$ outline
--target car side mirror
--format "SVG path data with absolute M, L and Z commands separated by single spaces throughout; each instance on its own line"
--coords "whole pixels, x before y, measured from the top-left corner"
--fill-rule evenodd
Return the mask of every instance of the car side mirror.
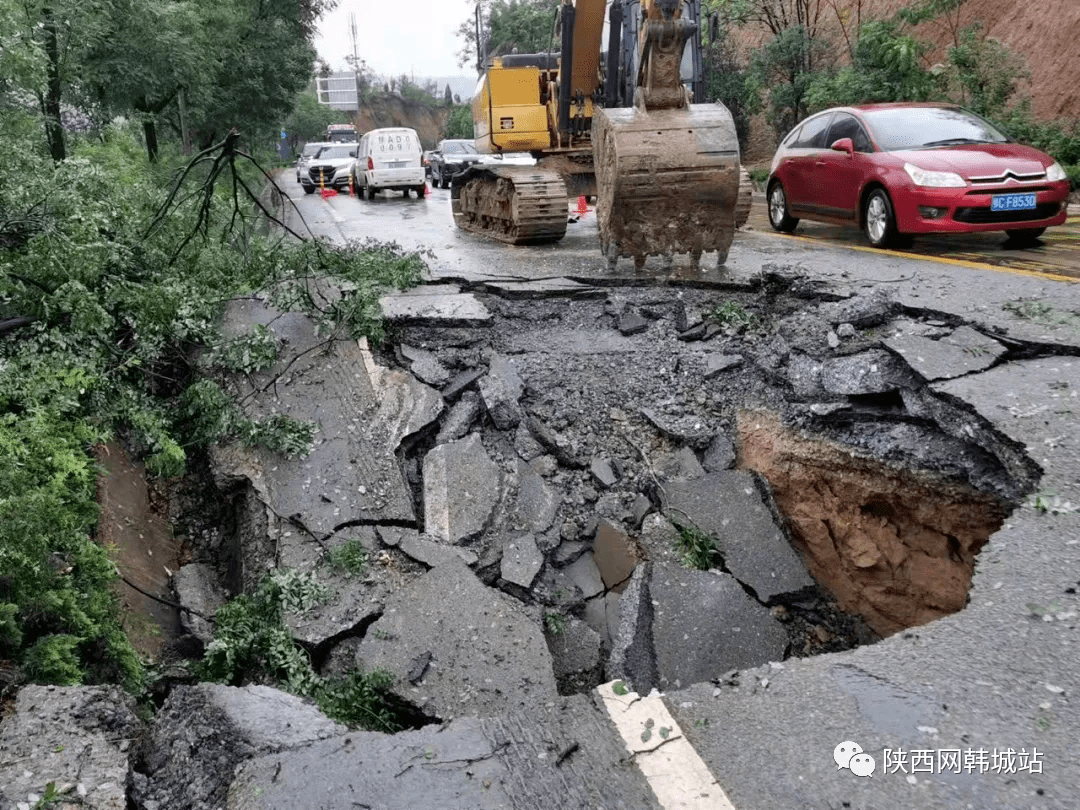
M 840 151 L 845 152 L 849 155 L 854 155 L 854 145 L 852 139 L 844 137 L 832 143 L 830 148 L 835 151 Z
M 358 155 L 357 154 L 356 150 L 352 150 L 348 153 L 350 157 L 354 158 Z

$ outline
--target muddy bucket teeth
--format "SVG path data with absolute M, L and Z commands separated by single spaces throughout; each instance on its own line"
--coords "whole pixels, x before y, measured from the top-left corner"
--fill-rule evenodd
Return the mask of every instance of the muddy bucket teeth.
M 719 262 L 725 261 L 733 238 L 740 177 L 738 142 L 731 113 L 720 104 L 698 104 L 681 109 L 646 112 L 634 108 L 597 110 L 593 120 L 593 139 L 598 190 L 597 215 L 602 251 L 611 263 L 620 256 L 632 256 L 639 265 L 648 256 L 670 256 L 687 252 L 695 266 L 703 253 L 716 251 Z
M 464 230 L 515 245 L 534 244 L 557 241 L 565 235 L 568 217 L 566 184 L 557 172 L 529 167 L 510 167 L 488 168 L 474 167 L 454 180 L 451 191 L 452 211 L 456 225 Z

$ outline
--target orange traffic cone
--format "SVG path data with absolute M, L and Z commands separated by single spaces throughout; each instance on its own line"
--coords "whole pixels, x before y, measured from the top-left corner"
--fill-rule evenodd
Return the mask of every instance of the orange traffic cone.
M 582 215 L 588 213 L 588 208 L 585 194 L 578 197 L 577 210 L 577 214 Z

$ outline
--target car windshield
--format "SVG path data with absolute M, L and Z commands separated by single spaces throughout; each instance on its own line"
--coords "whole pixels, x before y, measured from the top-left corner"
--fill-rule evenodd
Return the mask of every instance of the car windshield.
M 347 158 L 353 155 L 349 153 L 355 153 L 356 147 L 353 143 L 348 145 L 324 147 L 316 156 L 320 159 L 334 159 Z
M 302 152 L 302 156 L 311 157 L 315 155 L 326 146 L 325 144 L 306 144 Z
M 472 143 L 464 142 L 453 142 L 444 145 L 444 153 L 449 154 L 477 154 L 477 151 Z
M 973 114 L 957 108 L 917 107 L 880 109 L 865 111 L 861 114 L 869 127 L 878 146 L 885 151 L 896 151 L 975 143 L 1008 143 L 1010 139 L 988 122 Z

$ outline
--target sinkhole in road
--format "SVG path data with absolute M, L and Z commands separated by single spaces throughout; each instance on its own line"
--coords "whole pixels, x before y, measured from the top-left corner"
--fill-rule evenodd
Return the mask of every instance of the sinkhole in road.
M 640 693 L 704 682 L 784 658 L 851 649 L 964 608 L 977 554 L 1041 474 L 1021 448 L 966 405 L 944 394 L 905 358 L 905 346 L 937 348 L 934 374 L 962 376 L 1042 350 L 996 339 L 946 315 L 906 310 L 881 292 L 831 297 L 796 279 L 763 277 L 758 286 L 688 285 L 656 280 L 600 285 L 562 279 L 548 285 L 458 284 L 424 294 L 475 298 L 470 315 L 402 317 L 362 364 L 313 364 L 309 379 L 280 383 L 317 391 L 336 374 L 371 376 L 373 399 L 342 434 L 319 438 L 366 452 L 375 433 L 395 436 L 383 463 L 314 470 L 311 460 L 264 460 L 245 472 L 231 466 L 211 471 L 232 516 L 194 550 L 196 558 L 232 564 L 223 586 L 233 594 L 274 566 L 291 565 L 335 584 L 336 597 L 291 626 L 322 675 L 360 663 L 394 671 L 396 695 L 429 717 L 494 709 L 514 683 L 566 693 L 586 691 L 606 679 L 625 678 Z M 350 579 L 327 568 L 328 551 L 347 541 L 364 546 L 364 576 Z M 392 514 L 369 508 L 374 476 L 401 489 Z M 257 484 L 259 472 L 278 472 L 273 488 Z
M 739 464 L 763 476 L 788 524 L 792 540 L 815 580 L 832 596 L 841 610 L 860 616 L 877 635 L 886 636 L 957 611 L 965 606 L 977 555 L 1012 509 L 1000 498 L 938 474 L 911 469 L 852 452 L 852 448 L 787 428 L 772 414 L 744 413 L 739 417 Z

